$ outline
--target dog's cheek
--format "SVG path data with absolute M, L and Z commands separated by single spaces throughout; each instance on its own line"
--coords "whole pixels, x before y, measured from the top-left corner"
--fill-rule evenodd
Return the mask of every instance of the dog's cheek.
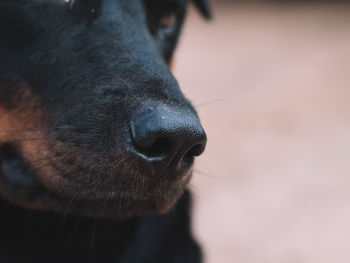
M 0 102 L 0 145 L 5 144 L 10 144 L 17 148 L 23 155 L 23 157 L 28 163 L 33 164 L 33 169 L 43 165 L 45 161 L 49 156 L 49 141 L 47 135 L 47 126 L 45 122 L 43 109 L 38 98 L 31 93 L 30 89 L 23 84 L 19 83 L 16 87 L 15 91 L 7 96 L 6 104 Z M 0 91 L 4 88 L 0 86 Z

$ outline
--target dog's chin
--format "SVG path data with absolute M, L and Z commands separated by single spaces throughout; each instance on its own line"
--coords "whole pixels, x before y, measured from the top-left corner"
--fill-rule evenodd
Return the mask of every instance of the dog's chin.
M 23 160 L 13 155 L 8 156 L 0 155 L 0 195 L 10 202 L 28 209 L 37 210 L 53 211 L 65 214 L 80 215 L 88 217 L 123 219 L 136 216 L 141 216 L 150 213 L 162 214 L 167 212 L 172 209 L 176 202 L 182 195 L 191 177 L 190 171 L 181 179 L 175 182 L 170 185 L 164 186 L 165 189 L 158 188 L 158 194 L 141 195 L 132 194 L 127 191 L 120 192 L 106 191 L 96 192 L 91 195 L 80 195 L 76 193 L 64 191 L 60 192 L 54 191 L 39 181 L 35 175 L 35 172 L 30 172 Z

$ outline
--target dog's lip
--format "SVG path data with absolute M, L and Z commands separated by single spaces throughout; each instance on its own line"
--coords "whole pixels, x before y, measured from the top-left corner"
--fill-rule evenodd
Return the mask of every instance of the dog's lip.
M 47 200 L 47 198 L 50 194 L 48 190 L 38 181 L 36 177 L 32 175 L 24 165 L 22 160 L 13 157 L 9 158 L 3 156 L 0 159 L 0 193 L 2 192 L 5 198 L 9 199 L 10 201 L 19 202 L 20 204 L 23 199 L 27 203 L 32 203 L 33 205 L 41 207 L 44 200 Z
M 0 159 L 0 175 L 3 181 L 6 185 L 10 185 L 17 188 L 26 189 L 29 191 L 37 191 L 38 187 L 44 188 L 49 191 L 30 171 L 23 163 L 22 160 L 15 158 L 6 158 L 4 159 Z M 111 200 L 120 198 L 121 196 L 120 191 L 111 189 L 104 191 L 95 191 L 94 195 L 93 193 L 86 194 L 82 200 L 98 200 L 111 199 Z M 147 192 L 141 193 L 134 193 L 130 192 L 128 193 L 124 193 L 121 197 L 129 198 L 136 200 L 141 200 L 145 201 L 155 199 L 155 195 Z M 189 170 L 181 176 L 176 176 L 177 180 L 172 183 L 177 186 L 186 185 L 189 181 L 192 175 L 191 170 Z
M 57 210 L 65 212 L 73 198 L 72 196 L 63 196 L 52 191 L 39 181 L 26 167 L 23 161 L 19 158 L 2 158 L 0 161 L 0 179 L 2 182 L 0 192 L 6 191 L 5 198 L 18 204 L 30 208 L 45 210 Z M 129 193 L 122 195 L 117 191 L 98 192 L 88 198 L 81 196 L 76 198 L 75 203 L 83 204 L 86 209 L 82 210 L 77 206 L 72 212 L 84 214 L 88 216 L 97 216 L 108 217 L 109 213 L 113 216 L 114 207 L 120 204 L 120 200 L 124 200 L 127 205 L 123 208 L 127 214 L 129 209 L 133 209 L 133 206 L 138 207 L 138 211 L 162 213 L 167 212 L 175 203 L 184 190 L 191 177 L 191 172 L 189 172 L 174 183 L 174 190 L 172 194 L 165 195 L 161 198 L 156 194 L 145 193 L 143 194 Z M 108 211 L 95 206 L 98 203 L 102 204 L 109 203 Z
M 16 185 L 19 187 L 28 187 L 30 188 L 36 185 L 37 185 L 37 179 L 28 172 L 24 167 L 21 160 L 14 158 L 7 158 L 0 160 L 0 164 L 1 174 L 3 175 L 3 179 L 9 184 Z

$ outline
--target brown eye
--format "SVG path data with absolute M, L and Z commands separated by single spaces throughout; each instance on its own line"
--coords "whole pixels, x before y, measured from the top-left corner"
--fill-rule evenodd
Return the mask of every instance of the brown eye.
M 162 17 L 160 21 L 160 27 L 164 29 L 167 28 L 169 28 L 175 26 L 175 25 L 177 21 L 177 15 L 174 11 L 173 13 L 168 14 Z
M 159 22 L 159 35 L 163 38 L 167 37 L 173 34 L 176 29 L 177 21 L 178 21 L 178 17 L 176 12 L 173 12 L 166 15 L 162 16 Z

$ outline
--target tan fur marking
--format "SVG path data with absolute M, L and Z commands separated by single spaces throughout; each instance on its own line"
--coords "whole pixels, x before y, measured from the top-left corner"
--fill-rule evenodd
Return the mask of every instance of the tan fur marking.
M 43 117 L 44 115 L 40 106 L 38 99 L 33 96 L 28 88 L 22 87 L 18 91 L 18 95 L 14 96 L 18 101 L 16 103 L 16 107 L 9 109 L 5 108 L 0 105 L 0 144 L 7 143 L 12 143 L 20 149 L 25 159 L 37 166 L 43 163 L 39 161 L 35 161 L 39 159 L 43 159 L 48 156 L 47 146 L 45 138 L 46 138 L 46 125 Z
M 174 63 L 174 59 L 172 59 L 172 60 L 168 62 L 168 67 L 170 71 L 173 71 L 175 62 Z

